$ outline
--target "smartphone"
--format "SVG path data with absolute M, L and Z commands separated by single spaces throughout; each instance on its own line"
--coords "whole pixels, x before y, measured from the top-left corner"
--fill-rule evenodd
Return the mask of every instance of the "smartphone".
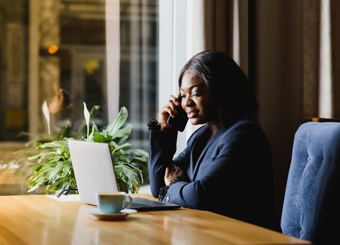
M 176 129 L 181 132 L 183 132 L 186 126 L 188 119 L 187 115 L 183 108 L 181 106 L 177 106 L 177 110 L 178 112 L 175 118 L 169 116 L 168 121 L 169 124 Z M 181 101 L 181 97 L 179 97 L 180 102 Z

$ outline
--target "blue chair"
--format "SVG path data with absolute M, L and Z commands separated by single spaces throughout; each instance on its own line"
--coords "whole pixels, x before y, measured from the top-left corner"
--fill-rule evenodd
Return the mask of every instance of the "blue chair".
M 292 157 L 286 187 L 281 218 L 281 223 L 282 233 L 313 242 L 313 244 L 327 245 L 340 244 L 340 142 L 340 123 L 334 122 L 307 122 L 300 125 L 295 135 L 292 153 Z

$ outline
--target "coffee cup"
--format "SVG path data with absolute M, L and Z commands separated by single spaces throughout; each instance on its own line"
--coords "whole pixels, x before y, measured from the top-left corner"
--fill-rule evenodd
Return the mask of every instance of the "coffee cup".
M 97 192 L 96 195 L 97 206 L 101 212 L 101 213 L 105 214 L 120 213 L 123 209 L 128 207 L 131 203 L 132 201 L 132 197 L 128 195 L 124 192 Z

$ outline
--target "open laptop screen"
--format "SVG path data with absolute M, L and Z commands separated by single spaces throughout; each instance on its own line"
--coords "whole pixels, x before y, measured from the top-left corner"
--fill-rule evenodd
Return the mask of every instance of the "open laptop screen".
M 109 145 L 105 143 L 91 142 L 75 140 L 69 140 L 68 143 L 73 168 L 80 198 L 82 202 L 93 205 L 96 205 L 95 193 L 99 192 L 113 192 L 118 191 L 117 182 L 110 150 Z M 147 199 L 145 198 L 133 198 L 133 201 L 129 208 L 135 209 L 139 211 L 176 209 L 180 207 L 180 205 L 169 203 L 165 203 Z

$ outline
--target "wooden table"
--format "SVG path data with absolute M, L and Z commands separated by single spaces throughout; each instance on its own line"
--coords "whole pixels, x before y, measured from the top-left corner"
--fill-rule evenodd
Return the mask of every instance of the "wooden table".
M 22 245 L 27 244 L 60 244 L 64 245 L 71 244 L 83 245 L 90 244 L 123 244 L 152 245 L 163 244 L 188 245 L 193 244 L 197 245 L 234 244 L 254 244 L 258 245 L 263 244 L 312 244 L 307 242 L 256 226 L 209 212 L 182 208 L 178 210 L 168 211 L 140 212 L 128 216 L 122 221 L 101 221 L 85 211 L 96 207 L 81 203 L 75 199 L 76 195 L 72 195 L 58 199 L 54 196 L 36 195 L 19 195 L 17 196 L 0 196 L 0 244 Z M 148 193 L 136 196 L 151 197 Z

